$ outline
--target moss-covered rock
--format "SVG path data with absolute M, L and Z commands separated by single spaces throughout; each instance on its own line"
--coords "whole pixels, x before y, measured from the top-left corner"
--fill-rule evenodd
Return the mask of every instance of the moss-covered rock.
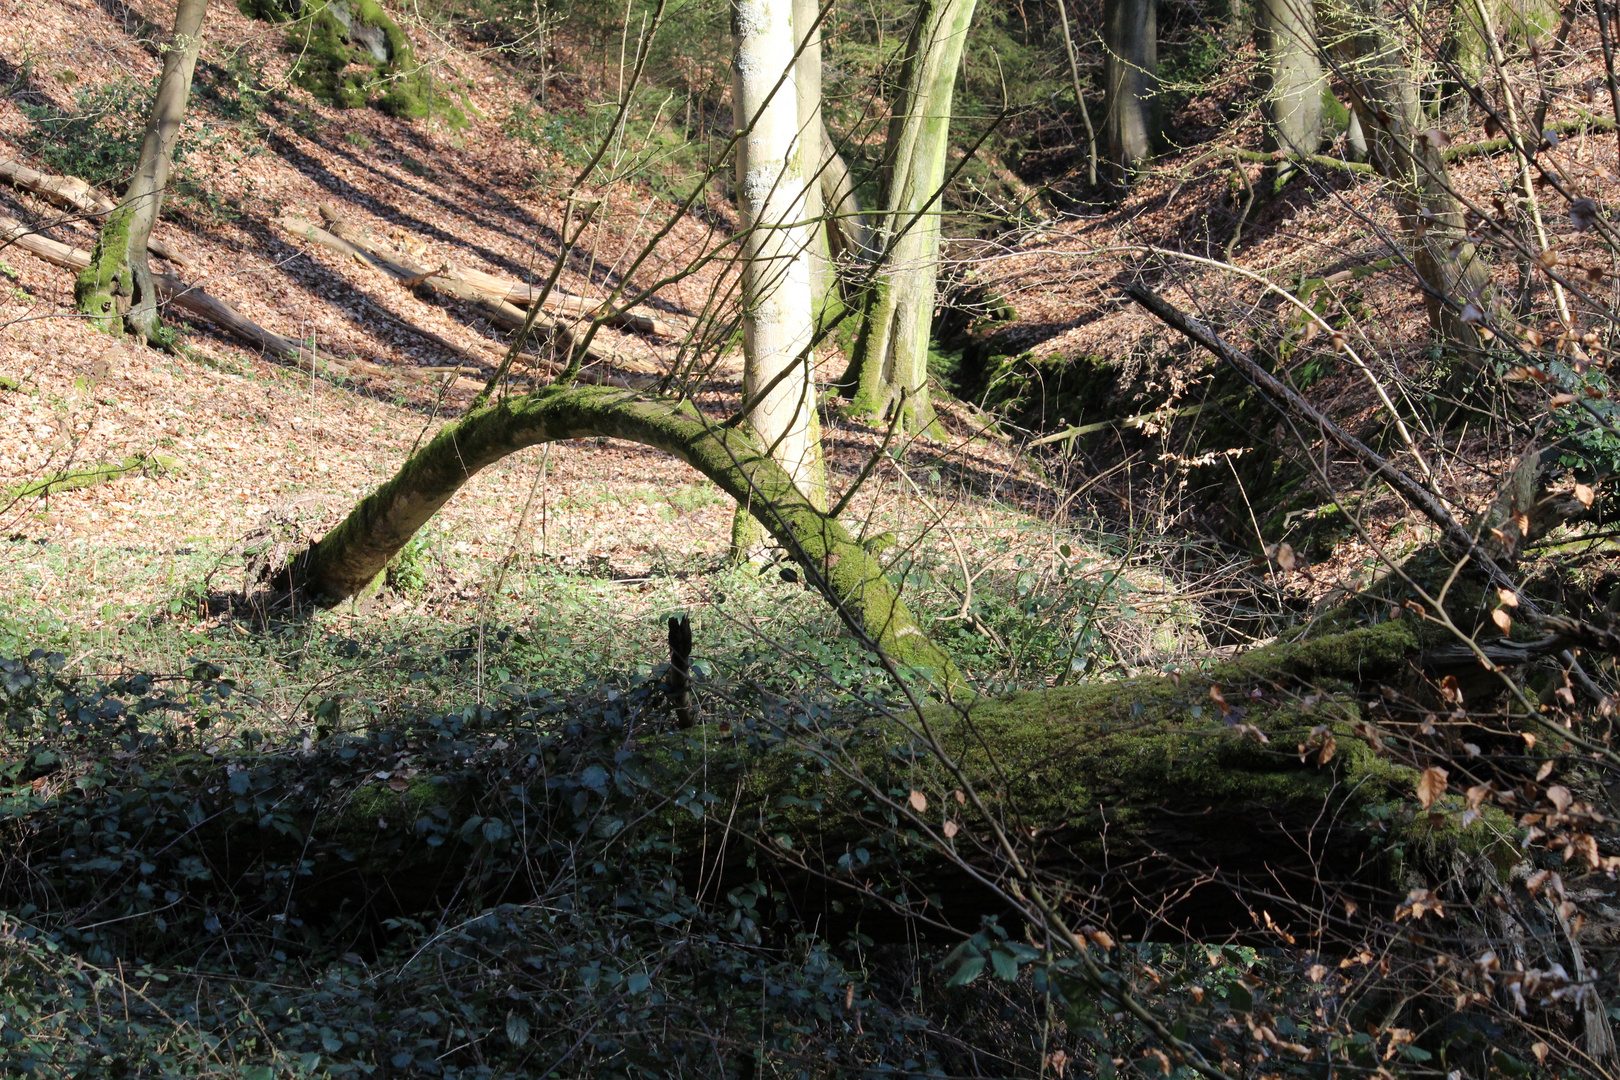
M 437 115 L 454 128 L 466 126 L 466 116 L 435 83 L 431 69 L 416 60 L 407 34 L 376 0 L 237 0 L 243 13 L 270 23 L 292 23 L 287 33 L 287 47 L 296 57 L 292 80 L 322 101 L 346 109 L 373 106 L 390 115 L 420 120 Z

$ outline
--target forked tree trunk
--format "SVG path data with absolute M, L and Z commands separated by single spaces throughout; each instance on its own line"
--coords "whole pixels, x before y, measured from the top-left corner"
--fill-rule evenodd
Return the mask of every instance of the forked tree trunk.
M 1369 155 L 1375 168 L 1391 182 L 1396 209 L 1409 243 L 1409 255 L 1422 283 L 1431 327 L 1440 339 L 1459 350 L 1470 367 L 1478 362 L 1482 343 L 1475 318 L 1463 319 L 1461 311 L 1471 303 L 1488 306 L 1489 273 L 1474 245 L 1468 242 L 1461 206 L 1453 190 L 1439 139 L 1429 135 L 1407 51 L 1405 34 L 1399 17 L 1385 11 L 1382 0 L 1351 0 L 1335 13 L 1346 24 L 1334 34 L 1355 113 L 1368 140 Z
M 1317 23 L 1314 0 L 1258 0 L 1256 40 L 1266 59 L 1263 82 L 1265 115 L 1269 123 L 1273 148 L 1297 155 L 1316 153 L 1322 138 L 1322 97 L 1325 83 L 1319 53 Z
M 941 241 L 941 201 L 955 82 L 976 0 L 926 0 L 913 25 L 885 150 L 884 217 L 875 242 L 887 255 L 887 264 L 872 285 L 852 358 L 840 384 L 851 399 L 850 414 L 872 420 L 886 420 L 898 412 L 900 429 L 914 432 L 931 430 L 935 421 L 929 397 L 927 364 Z
M 745 415 L 772 455 L 813 504 L 825 505 L 825 473 L 816 430 L 811 273 L 808 230 L 803 218 L 805 186 L 799 155 L 800 118 L 795 76 L 793 0 L 734 0 L 735 75 L 734 106 L 737 127 L 748 131 L 737 152 L 738 206 L 743 232 L 742 252 Z M 761 539 L 744 507 L 739 509 L 733 532 L 733 556 L 750 554 Z
M 75 291 L 76 307 L 104 331 L 117 334 L 125 327 L 143 342 L 156 336 L 159 328 L 158 299 L 148 261 L 148 242 L 169 183 L 175 146 L 185 116 L 193 73 L 197 61 L 208 0 L 179 0 L 172 35 L 165 52 L 161 81 L 143 139 L 138 165 L 120 207 L 104 221 L 90 265 L 79 277 Z
M 666 451 L 701 471 L 749 512 L 801 565 L 809 582 L 833 603 L 850 626 L 867 636 L 900 664 L 930 672 L 939 689 L 962 689 L 961 678 L 949 657 L 924 636 L 876 559 L 837 522 L 813 504 L 804 491 L 764 449 L 760 437 L 744 425 L 724 427 L 706 421 L 688 406 L 607 387 L 547 387 L 522 397 L 509 397 L 474 411 L 442 429 L 433 440 L 404 463 L 395 477 L 356 504 L 344 521 L 289 566 L 290 583 L 330 605 L 362 591 L 449 498 L 478 471 L 516 451 L 545 442 L 590 437 L 622 438 Z
M 1158 134 L 1156 98 L 1158 86 L 1157 27 L 1157 0 L 1104 0 L 1104 75 L 1107 100 L 1104 128 L 1106 150 L 1113 182 L 1123 186 L 1152 157 Z

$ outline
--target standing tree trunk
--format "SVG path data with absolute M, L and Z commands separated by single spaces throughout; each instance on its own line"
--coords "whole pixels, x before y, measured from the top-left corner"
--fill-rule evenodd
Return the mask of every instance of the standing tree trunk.
M 1322 139 L 1323 72 L 1318 49 L 1317 19 L 1313 0 L 1259 0 L 1257 8 L 1256 39 L 1266 59 L 1264 79 L 1265 111 L 1274 148 L 1290 154 L 1315 154 Z M 1281 180 L 1290 170 L 1285 165 Z
M 1478 364 L 1482 343 L 1475 319 L 1463 319 L 1461 309 L 1472 303 L 1487 307 L 1489 274 L 1474 245 L 1467 241 L 1462 209 L 1452 187 L 1439 139 L 1428 132 L 1399 22 L 1384 12 L 1381 0 L 1351 0 L 1342 10 L 1348 25 L 1335 35 L 1355 113 L 1367 138 L 1372 165 L 1391 182 L 1398 216 L 1409 241 L 1409 255 L 1423 286 L 1430 325 L 1441 340 L 1460 350 L 1469 367 Z
M 1088 186 L 1095 188 L 1098 181 L 1098 158 L 1096 137 L 1089 110 L 1085 102 L 1077 52 L 1070 29 L 1068 14 L 1063 0 L 1057 0 L 1058 14 L 1076 102 L 1083 123 L 1087 141 Z
M 822 54 L 819 0 L 793 0 L 793 29 L 799 54 L 794 68 L 799 136 L 799 170 L 804 182 L 802 220 L 808 223 L 807 236 L 813 308 L 818 324 L 829 316 L 828 303 L 837 301 L 836 280 L 830 260 L 829 232 L 831 227 L 826 220 L 823 188 L 820 179 L 830 147 L 823 145 L 825 131 L 821 108 Z
M 1487 77 L 1492 61 L 1490 38 L 1493 30 L 1499 41 L 1517 44 L 1552 35 L 1559 24 L 1561 6 L 1552 0 L 1485 0 L 1485 19 L 1481 17 L 1480 5 L 1474 0 L 1453 0 L 1445 47 L 1445 57 L 1456 70 L 1445 72 L 1447 97 L 1467 98 L 1460 92 L 1464 84 L 1478 85 L 1489 81 Z
M 185 116 L 208 0 L 179 0 L 171 39 L 166 47 L 161 81 L 144 136 L 137 169 L 128 186 L 122 204 L 103 224 L 90 266 L 81 273 L 75 288 L 76 307 L 105 332 L 117 334 L 125 327 L 143 342 L 155 337 L 159 329 L 157 296 L 148 262 L 148 242 L 169 182 L 175 145 Z
M 927 363 L 941 240 L 940 208 L 955 80 L 976 0 L 924 0 L 912 27 L 885 153 L 884 216 L 874 246 L 887 253 L 885 270 L 873 282 L 850 364 L 841 381 L 853 415 L 879 421 L 899 413 L 899 425 L 904 431 L 927 431 L 935 424 L 929 397 Z
M 826 219 L 829 256 L 835 263 L 845 261 L 856 263 L 869 261 L 872 255 L 866 222 L 850 171 L 823 121 L 821 129 L 822 159 L 819 188 L 824 215 Z
M 747 131 L 737 155 L 738 205 L 743 233 L 743 271 L 744 389 L 747 419 L 775 459 L 814 505 L 825 504 L 825 474 L 816 433 L 812 343 L 813 321 L 809 232 L 804 220 L 805 183 L 800 160 L 800 122 L 794 58 L 798 44 L 794 31 L 792 0 L 734 0 L 732 11 L 735 46 L 735 116 L 738 129 Z M 751 553 L 764 537 L 745 508 L 739 508 L 733 527 L 733 556 Z
M 1141 166 L 1152 157 L 1158 131 L 1156 99 L 1158 84 L 1157 31 L 1157 0 L 1104 0 L 1104 73 L 1107 101 L 1104 125 L 1106 150 L 1114 183 L 1124 186 Z

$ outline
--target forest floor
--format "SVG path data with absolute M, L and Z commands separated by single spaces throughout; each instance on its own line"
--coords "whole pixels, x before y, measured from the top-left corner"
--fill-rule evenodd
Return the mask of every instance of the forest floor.
M 422 297 L 360 262 L 294 241 L 270 223 L 280 213 L 318 220 L 321 205 L 431 265 L 443 261 L 523 281 L 542 281 L 557 255 L 566 161 L 508 134 L 502 122 L 529 99 L 503 72 L 437 38 L 424 38 L 421 52 L 464 77 L 469 127 L 393 119 L 368 109 L 332 110 L 289 83 L 281 32 L 222 4 L 211 16 L 179 174 L 185 194 L 171 203 L 158 230 L 187 260 L 173 270 L 268 329 L 312 344 L 321 354 L 378 365 L 385 374 L 360 379 L 281 364 L 206 324 L 184 324 L 181 356 L 100 335 L 73 313 L 73 274 L 11 245 L 0 249 L 0 473 L 0 647 L 0 654 L 59 648 L 79 666 L 172 670 L 194 655 L 261 660 L 251 623 L 218 597 L 243 587 L 244 552 L 270 535 L 316 539 L 468 401 L 490 368 L 458 381 L 391 374 L 463 362 L 419 330 L 493 363 L 506 341 L 472 306 Z M 754 568 L 726 568 L 732 507 L 712 484 L 681 462 L 634 443 L 595 439 L 512 456 L 479 474 L 429 525 L 402 587 L 318 617 L 312 642 L 483 632 L 481 628 L 567 621 L 558 679 L 659 662 L 663 613 L 694 609 L 722 624 L 748 625 L 750 611 L 797 617 L 836 635 L 814 597 Z M 1062 501 L 1058 483 L 1005 438 L 982 438 L 974 409 L 946 404 L 950 439 L 913 446 L 906 476 L 883 468 L 853 505 L 870 532 L 897 531 L 909 561 L 959 565 L 963 548 L 1011 569 L 1020 551 L 1053 552 L 1047 511 Z M 107 106 L 96 94 L 151 84 L 160 69 L 137 12 L 121 23 L 91 0 L 0 3 L 0 161 L 15 158 L 43 171 L 29 110 Z M 638 187 L 603 190 L 604 206 L 558 284 L 578 296 L 610 289 L 641 242 L 675 207 Z M 714 195 L 706 215 L 681 220 L 636 276 L 641 287 L 724 242 L 731 210 Z M 0 187 L 0 212 L 83 250 L 94 245 L 94 224 L 15 188 Z M 827 415 L 826 446 L 835 488 L 857 475 L 884 432 Z M 250 72 L 277 96 L 237 121 L 209 112 L 207 89 L 221 72 Z M 717 261 L 660 290 L 651 309 L 698 316 L 723 270 Z M 659 370 L 677 361 L 681 342 L 604 329 L 600 340 Z M 28 484 L 140 459 L 146 463 L 117 480 L 19 499 Z M 697 401 L 720 417 L 737 402 L 740 364 L 725 354 Z M 99 122 L 133 137 L 139 121 L 112 113 Z M 288 677 L 289 708 L 304 698 L 309 683 Z
M 355 379 L 273 362 L 206 324 L 186 324 L 182 356 L 101 336 L 72 314 L 72 274 L 11 246 L 0 250 L 0 492 L 107 463 L 147 462 L 122 480 L 6 502 L 0 524 L 0 653 L 44 644 L 96 663 L 165 666 L 250 633 L 216 596 L 242 586 L 243 551 L 274 531 L 316 538 L 468 400 L 487 367 L 458 382 L 413 373 L 498 357 L 506 336 L 467 304 L 422 297 L 359 261 L 296 241 L 270 223 L 281 213 L 318 221 L 322 207 L 430 265 L 448 263 L 524 281 L 542 280 L 556 258 L 571 164 L 561 148 L 519 137 L 512 121 L 532 104 L 509 74 L 443 35 L 422 35 L 420 54 L 460 80 L 468 127 L 329 108 L 290 83 L 282 32 L 224 5 L 212 13 L 180 171 L 182 192 L 158 230 L 188 261 L 176 271 L 268 329 L 384 372 Z M 408 587 L 324 616 L 339 636 L 391 621 L 443 628 L 522 622 L 572 588 L 584 607 L 625 612 L 635 630 L 606 632 L 600 659 L 649 665 L 659 658 L 659 615 L 758 593 L 759 610 L 777 610 L 784 595 L 756 571 L 723 569 L 732 509 L 715 488 L 684 464 L 634 444 L 596 439 L 513 456 L 481 473 L 430 524 Z M 1064 543 L 1098 554 L 1095 566 L 1129 565 L 1147 604 L 1176 605 L 1164 528 L 1188 520 L 1175 492 L 1132 487 L 1177 450 L 1173 425 L 1152 426 L 1124 472 L 1025 450 L 1027 434 L 992 432 L 972 406 L 946 405 L 949 439 L 911 444 L 906 471 L 883 467 L 855 504 L 865 531 L 899 533 L 897 572 L 932 572 L 921 605 L 954 635 L 974 593 L 1037 567 L 1047 581 L 1065 567 Z M 1260 341 L 1277 312 L 1256 283 L 1145 251 L 1156 244 L 1216 257 L 1239 220 L 1240 191 L 1229 161 L 1191 152 L 1170 160 L 1118 207 L 1044 219 L 997 240 L 963 241 L 951 253 L 1015 306 L 1019 319 L 997 336 L 1004 351 L 1102 359 L 1139 398 L 1174 406 L 1197 400 L 1209 367 L 1117 293 L 1121 276 L 1147 268 L 1177 300 Z M 0 3 L 0 154 L 40 168 L 38 115 L 102 110 L 99 131 L 137 132 L 140 121 L 113 108 L 160 70 L 144 14 L 131 7 L 117 20 L 93 0 Z M 1346 179 L 1296 183 L 1246 216 L 1235 261 L 1276 281 L 1330 273 L 1370 261 L 1396 228 L 1378 183 Z M 1251 553 L 1283 537 L 1247 535 L 1202 563 L 1200 587 L 1275 590 L 1305 604 L 1372 571 L 1384 546 L 1405 551 L 1424 539 L 1392 497 L 1365 502 L 1367 534 L 1339 543 L 1314 574 L 1243 584 Z M 716 187 L 635 273 L 634 288 L 673 276 L 648 306 L 674 315 L 701 316 L 724 274 L 724 259 L 677 272 L 725 246 L 733 217 Z M 603 209 L 558 281 L 563 291 L 588 296 L 619 285 L 629 261 L 675 206 L 634 182 L 602 188 Z M 1423 307 L 1398 270 L 1357 283 L 1351 327 L 1397 378 L 1420 359 Z M 1479 505 L 1517 449 L 1468 430 L 1439 467 Z M 1328 365 L 1311 393 L 1321 407 L 1355 430 L 1379 423 L 1373 391 L 1349 364 Z M 0 210 L 59 240 L 89 249 L 95 225 L 12 188 L 0 188 Z M 883 432 L 826 413 L 828 460 L 835 489 L 858 473 Z M 1600 183 L 1614 179 L 1613 139 L 1575 132 L 1556 151 L 1570 173 Z M 655 371 L 680 362 L 682 342 L 604 329 L 600 339 Z M 1192 104 L 1230 146 L 1256 144 L 1253 122 L 1220 120 L 1235 91 L 1224 86 Z M 696 400 L 718 417 L 737 402 L 738 360 L 726 353 Z M 1495 158 L 1461 163 L 1458 181 L 1483 204 L 1513 180 Z M 1578 239 L 1562 215 L 1551 226 L 1572 250 Z M 842 358 L 828 349 L 822 376 L 841 371 Z M 240 91 L 249 72 L 260 96 Z

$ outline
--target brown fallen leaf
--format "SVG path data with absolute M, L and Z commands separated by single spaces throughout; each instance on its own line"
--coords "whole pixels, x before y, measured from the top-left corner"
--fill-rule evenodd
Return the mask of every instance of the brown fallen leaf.
M 1446 770 L 1437 766 L 1430 766 L 1421 773 L 1416 786 L 1416 794 L 1423 808 L 1428 809 L 1444 794 L 1447 788 L 1448 774 Z

